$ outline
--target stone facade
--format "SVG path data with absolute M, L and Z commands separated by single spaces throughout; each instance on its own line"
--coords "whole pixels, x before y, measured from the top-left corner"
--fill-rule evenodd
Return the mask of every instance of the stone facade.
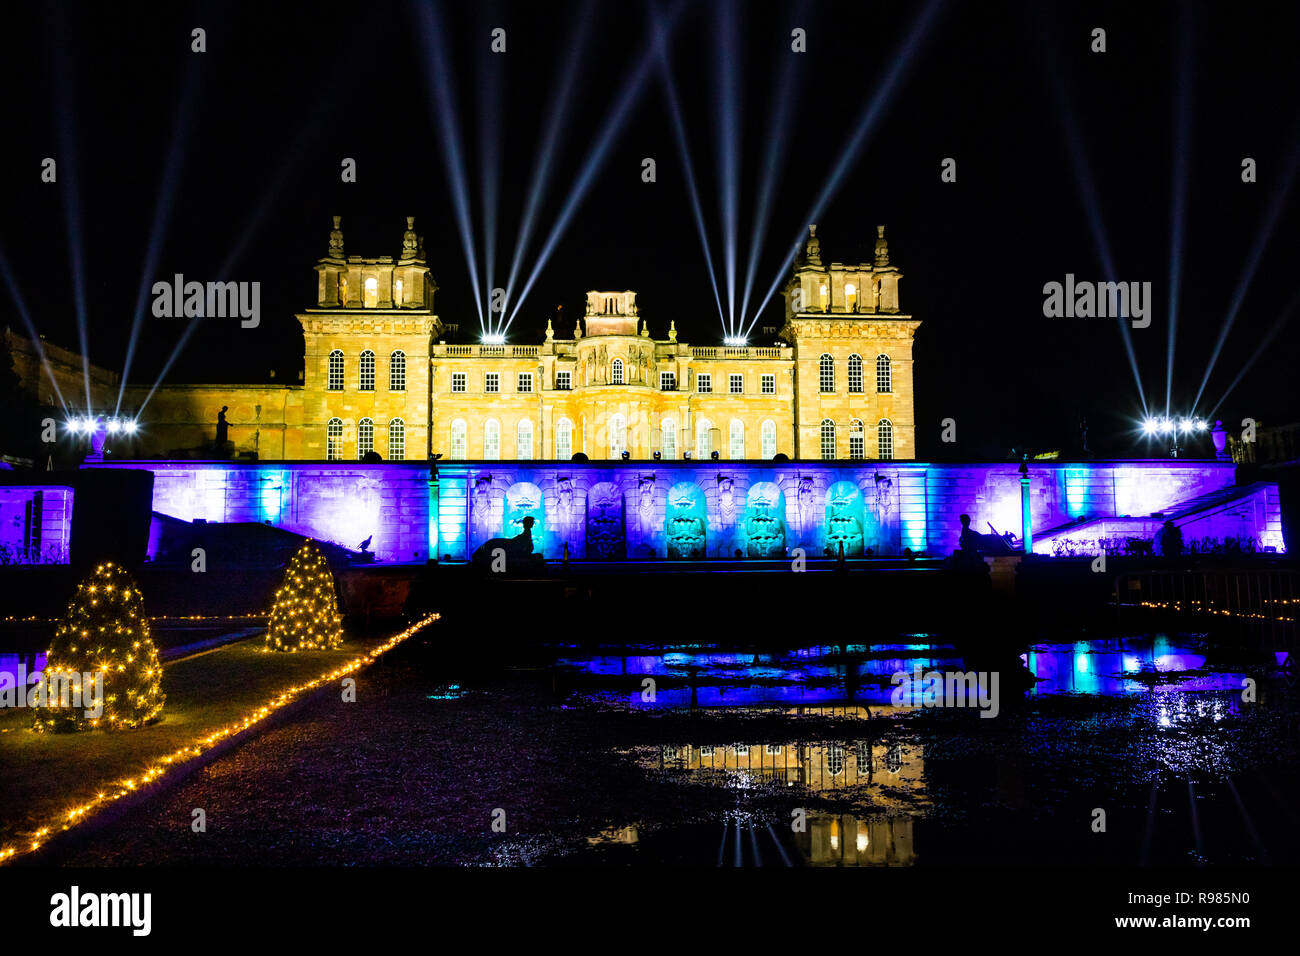
M 578 452 L 592 459 L 734 460 L 915 458 L 911 341 L 920 323 L 899 311 L 898 272 L 879 226 L 873 263 L 823 265 L 815 225 L 785 292 L 785 319 L 777 341 L 766 345 L 693 346 L 678 340 L 674 315 L 666 315 L 665 338 L 654 338 L 632 291 L 588 292 L 585 314 L 566 330 L 549 323 L 541 344 L 459 344 L 448 340 L 458 328 L 434 314 L 434 284 L 413 219 L 408 217 L 399 255 L 370 258 L 345 255 L 341 219 L 335 216 L 325 255 L 317 262 L 317 303 L 297 315 L 306 342 L 303 381 L 294 385 L 164 385 L 126 388 L 122 410 L 142 409 L 132 457 L 210 457 L 217 415 L 224 404 L 234 454 L 262 460 L 358 460 L 369 450 L 385 460 L 568 460 Z M 115 408 L 115 380 L 100 389 Z M 76 386 L 69 360 L 66 386 Z

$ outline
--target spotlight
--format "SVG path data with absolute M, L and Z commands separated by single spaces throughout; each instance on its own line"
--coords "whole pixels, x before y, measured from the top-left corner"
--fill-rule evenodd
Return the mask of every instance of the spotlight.
M 688 450 L 683 451 L 683 460 L 690 460 L 692 453 Z
M 660 460 L 662 456 L 660 451 L 657 450 L 653 452 L 653 460 Z
M 621 458 L 626 461 L 630 459 L 630 452 L 627 450 L 623 450 L 621 453 Z
M 137 423 L 133 420 L 126 420 L 123 425 L 124 430 L 129 434 L 134 434 L 138 428 Z
M 74 434 L 79 434 L 81 430 L 81 423 L 79 419 L 73 418 L 66 423 L 67 430 Z
M 1154 435 L 1157 431 L 1159 427 L 1159 423 L 1156 419 L 1148 418 L 1143 421 L 1143 430 L 1146 435 Z
M 505 338 L 504 334 L 484 334 L 481 339 L 481 343 L 485 345 L 505 345 Z
M 720 459 L 719 452 L 715 450 L 710 453 L 710 458 L 715 461 Z
M 724 338 L 724 345 L 728 347 L 745 347 L 747 344 L 747 339 L 742 336 L 728 336 Z
M 1173 430 L 1174 426 L 1173 422 L 1168 419 L 1161 420 L 1159 428 L 1162 433 L 1167 434 Z
M 122 430 L 122 422 L 115 418 L 109 421 L 107 425 L 107 431 L 111 434 L 116 434 Z
M 1208 426 L 1206 421 L 1198 419 L 1195 423 L 1195 429 L 1198 431 L 1202 431 L 1206 430 Z

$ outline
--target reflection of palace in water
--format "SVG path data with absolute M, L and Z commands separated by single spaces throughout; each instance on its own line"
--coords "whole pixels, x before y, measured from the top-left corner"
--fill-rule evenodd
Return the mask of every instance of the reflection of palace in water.
M 660 747 L 643 757 L 643 765 L 668 771 L 677 770 L 700 776 L 703 782 L 719 782 L 739 774 L 753 782 L 782 785 L 821 795 L 835 795 L 837 791 L 852 791 L 853 798 L 869 803 L 873 814 L 808 812 L 803 832 L 791 831 L 792 841 L 809 865 L 853 866 L 910 865 L 916 861 L 912 815 L 925 789 L 923 750 L 913 741 L 860 739 L 850 741 L 702 744 Z M 868 718 L 867 707 L 850 705 L 799 709 L 805 715 Z

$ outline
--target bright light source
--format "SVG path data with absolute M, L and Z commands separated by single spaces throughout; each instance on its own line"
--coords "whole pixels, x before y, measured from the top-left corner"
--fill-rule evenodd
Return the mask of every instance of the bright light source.
M 1196 431 L 1203 431 L 1207 429 L 1208 425 L 1204 420 L 1197 420 L 1195 424 Z
M 741 336 L 728 336 L 724 338 L 724 345 L 730 347 L 743 347 L 747 345 L 747 339 Z
M 481 337 L 481 343 L 487 345 L 505 345 L 505 338 L 504 334 L 486 334 Z
M 1180 423 L 1181 430 L 1185 433 L 1191 431 L 1193 427 L 1191 420 L 1187 419 L 1183 419 Z
M 67 429 L 74 434 L 80 433 L 81 429 L 81 420 L 73 418 L 66 423 Z
M 1143 421 L 1143 430 L 1146 435 L 1154 435 L 1157 431 L 1159 427 L 1159 422 L 1155 419 L 1149 418 Z
M 1160 431 L 1163 433 L 1170 433 L 1174 427 L 1174 423 L 1168 419 L 1163 419 L 1160 423 Z
M 127 420 L 123 425 L 124 430 L 129 434 L 134 433 L 137 429 L 137 423 L 133 420 Z
M 122 425 L 121 421 L 117 419 L 111 419 L 108 423 L 107 429 L 109 433 L 115 434 L 121 431 Z

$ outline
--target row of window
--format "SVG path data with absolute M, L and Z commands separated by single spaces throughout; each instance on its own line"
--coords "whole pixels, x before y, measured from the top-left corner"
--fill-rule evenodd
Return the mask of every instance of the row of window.
M 397 417 L 388 423 L 388 453 L 387 460 L 398 461 L 405 459 L 404 421 Z M 343 421 L 336 417 L 327 422 L 326 458 L 333 461 L 342 460 Z M 367 453 L 374 451 L 374 421 L 369 418 L 363 418 L 357 423 L 357 460 L 364 458 Z
M 485 372 L 484 377 L 484 393 L 495 394 L 501 392 L 501 372 Z M 451 378 L 451 392 L 465 394 L 468 390 L 468 372 L 453 372 Z M 522 393 L 533 393 L 533 372 L 519 372 L 516 381 L 516 391 Z M 760 379 L 760 393 L 766 395 L 776 395 L 776 374 L 761 374 Z M 728 377 L 728 394 L 744 394 L 744 375 L 739 373 L 731 373 Z M 660 391 L 677 391 L 676 372 L 662 371 L 660 375 Z M 712 373 L 698 373 L 696 377 L 697 390 L 702 393 L 712 393 Z M 572 386 L 572 373 L 568 371 L 556 371 L 556 390 L 570 390 Z M 621 361 L 616 359 L 612 376 L 612 384 L 622 384 Z
M 358 386 L 360 391 L 374 391 L 376 376 L 376 357 L 374 352 L 368 349 L 361 352 L 358 369 Z M 327 389 L 333 391 L 343 390 L 345 386 L 345 361 L 343 352 L 337 349 L 330 352 L 328 361 Z M 406 387 L 406 354 L 400 350 L 391 352 L 389 368 L 389 391 L 404 391 Z
M 823 393 L 832 393 L 836 391 L 836 376 L 834 359 L 829 353 L 823 353 L 819 359 L 819 391 Z M 892 364 L 889 355 L 881 354 L 876 357 L 876 393 L 892 393 Z M 848 357 L 848 393 L 860 393 L 864 392 L 863 361 L 861 355 L 853 354 Z
M 617 458 L 629 450 L 626 419 L 621 413 L 609 417 L 605 437 L 609 458 Z M 555 427 L 554 459 L 567 460 L 573 456 L 575 431 L 573 422 L 567 418 L 558 420 Z M 660 422 L 659 449 L 662 458 L 673 460 L 678 457 L 678 428 L 674 419 L 664 418 Z M 518 422 L 516 430 L 516 458 L 525 460 L 533 457 L 534 422 L 525 417 Z M 486 460 L 499 460 L 501 449 L 501 425 L 496 419 L 490 419 L 484 423 L 484 448 L 482 457 Z M 467 423 L 458 418 L 451 423 L 449 459 L 462 460 L 467 457 Z M 709 458 L 713 450 L 711 433 L 714 425 L 707 419 L 699 419 L 697 423 L 694 452 L 699 459 Z M 744 423 L 737 418 L 729 424 L 728 447 L 731 459 L 740 460 L 746 457 Z M 777 426 L 773 420 L 765 420 L 760 427 L 760 454 L 763 459 L 772 459 L 777 453 Z
M 832 419 L 823 419 L 820 426 L 820 435 L 821 457 L 824 461 L 837 459 L 837 426 Z M 877 425 L 877 459 L 888 460 L 893 459 L 893 425 L 888 419 L 881 419 Z M 865 428 L 861 420 L 853 419 L 849 424 L 849 459 L 862 459 L 866 458 L 865 437 Z

